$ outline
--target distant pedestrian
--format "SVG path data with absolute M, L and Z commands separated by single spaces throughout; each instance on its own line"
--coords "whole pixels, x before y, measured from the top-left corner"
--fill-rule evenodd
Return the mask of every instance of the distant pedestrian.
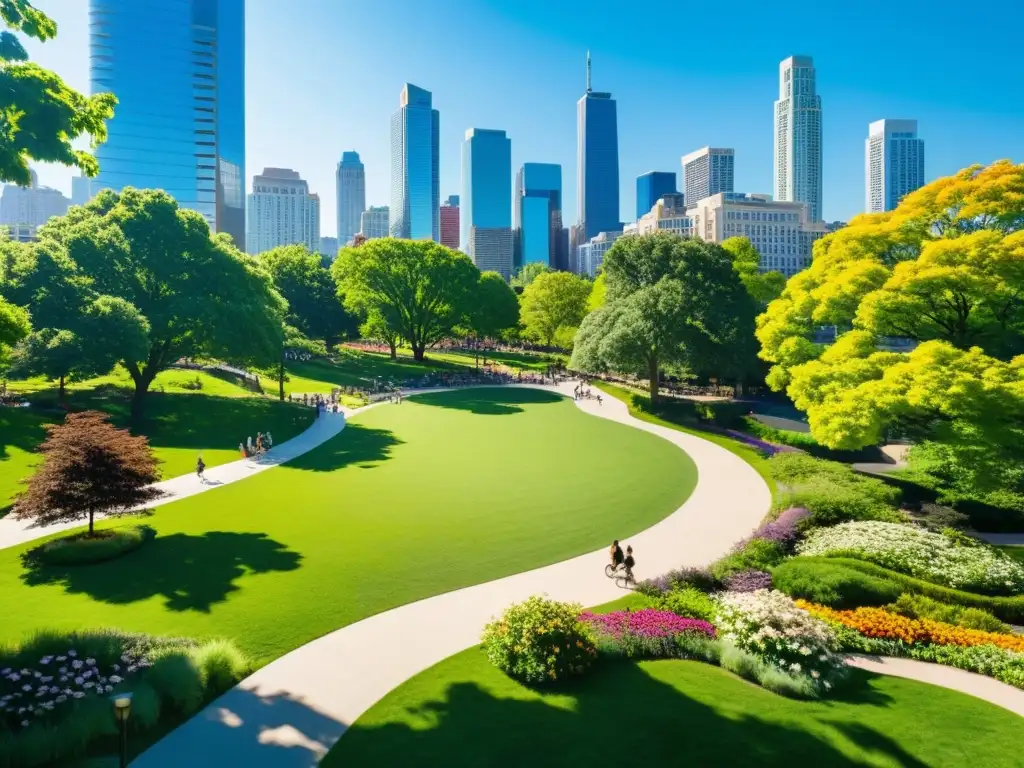
M 253 451 L 253 444 L 252 437 L 248 436 L 246 441 L 246 445 L 247 455 L 252 455 Z
M 196 468 L 196 472 L 197 476 L 202 483 L 205 483 L 204 470 L 205 472 L 205 464 L 202 458 L 202 455 L 200 454 L 197 460 Z
M 243 458 L 247 458 L 248 455 L 246 451 L 244 443 L 240 442 L 238 447 L 240 453 Z
M 261 432 L 257 434 L 256 443 L 256 450 L 257 454 L 263 454 L 263 436 Z
M 271 434 L 268 430 L 265 437 L 265 441 L 267 450 L 271 450 L 273 443 Z

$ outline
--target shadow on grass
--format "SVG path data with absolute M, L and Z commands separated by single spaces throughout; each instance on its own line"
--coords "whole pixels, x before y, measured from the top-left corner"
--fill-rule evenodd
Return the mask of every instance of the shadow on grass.
M 737 713 L 724 706 L 722 712 L 651 676 L 635 663 L 610 664 L 578 682 L 569 693 L 556 694 L 546 701 L 499 698 L 472 681 L 450 685 L 442 699 L 408 712 L 410 722 L 368 726 L 354 725 L 321 765 L 328 768 L 350 765 L 459 766 L 531 765 L 535 766 L 599 765 L 623 762 L 640 766 L 692 765 L 697 766 L 778 766 L 811 765 L 855 768 L 866 764 L 838 750 L 837 744 L 850 740 L 861 754 L 871 754 L 883 762 L 908 768 L 926 767 L 892 738 L 867 726 L 847 722 L 835 723 L 835 738 L 751 714 Z M 756 696 L 775 696 L 759 689 Z
M 67 593 L 85 594 L 98 601 L 115 604 L 125 604 L 162 596 L 168 610 L 208 612 L 212 606 L 225 600 L 230 593 L 241 588 L 234 582 L 245 575 L 297 570 L 303 557 L 263 534 L 215 531 L 196 536 L 181 533 L 158 536 L 142 548 L 113 560 L 88 565 L 44 566 L 27 569 L 21 576 L 27 586 L 49 585 L 62 586 Z
M 287 463 L 287 468 L 321 472 L 329 472 L 351 465 L 357 465 L 363 468 L 374 468 L 379 462 L 389 459 L 393 448 L 404 443 L 392 431 L 365 426 L 355 422 L 349 422 L 340 433 L 315 449 L 293 459 Z
M 45 426 L 56 421 L 56 417 L 40 414 L 27 408 L 0 407 L 0 460 L 6 459 L 9 455 L 8 447 L 12 447 L 25 451 L 34 451 L 45 438 L 46 434 Z
M 563 397 L 555 393 L 537 389 L 495 386 L 497 387 L 479 388 L 475 387 L 452 391 L 420 394 L 412 396 L 414 402 L 425 405 L 464 411 L 482 415 L 508 415 L 523 412 L 522 405 L 535 404 L 548 404 L 563 401 Z

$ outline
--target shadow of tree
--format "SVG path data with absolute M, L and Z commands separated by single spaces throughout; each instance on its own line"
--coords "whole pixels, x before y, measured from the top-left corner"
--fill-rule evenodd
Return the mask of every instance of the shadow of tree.
M 498 698 L 473 681 L 451 684 L 442 699 L 408 711 L 407 721 L 374 726 L 353 725 L 321 765 L 330 768 L 346 765 L 459 766 L 542 766 L 597 765 L 627 760 L 634 765 L 755 766 L 762 767 L 803 765 L 861 768 L 865 763 L 840 750 L 835 742 L 851 741 L 857 751 L 906 768 L 926 768 L 925 764 L 884 734 L 860 724 L 841 723 L 834 742 L 824 733 L 801 728 L 798 723 L 772 722 L 758 716 L 718 710 L 657 679 L 633 663 L 613 663 L 598 669 L 567 691 L 545 699 Z M 862 691 L 854 696 L 870 696 Z
M 46 436 L 45 426 L 56 421 L 55 417 L 35 412 L 28 408 L 0 407 L 0 460 L 7 458 L 9 454 L 8 448 L 12 447 L 26 451 L 34 451 Z
M 370 427 L 349 421 L 341 432 L 319 447 L 295 458 L 288 462 L 287 467 L 294 469 L 323 472 L 333 471 L 352 464 L 365 468 L 374 468 L 380 462 L 390 458 L 392 449 L 404 443 L 390 430 Z
M 501 387 L 491 388 L 470 388 L 452 391 L 420 394 L 413 396 L 415 403 L 457 410 L 462 410 L 481 415 L 510 415 L 524 411 L 521 405 L 532 404 L 547 404 L 559 402 L 564 398 L 556 393 L 537 389 Z
M 132 603 L 159 595 L 164 597 L 166 608 L 175 611 L 209 611 L 213 605 L 225 600 L 230 593 L 241 588 L 233 582 L 245 575 L 296 570 L 303 557 L 263 534 L 215 531 L 196 536 L 182 533 L 158 536 L 143 547 L 117 559 L 88 565 L 66 566 L 42 566 L 26 570 L 21 577 L 26 586 L 53 585 L 63 586 L 66 592 L 86 594 L 99 601 L 116 604 Z

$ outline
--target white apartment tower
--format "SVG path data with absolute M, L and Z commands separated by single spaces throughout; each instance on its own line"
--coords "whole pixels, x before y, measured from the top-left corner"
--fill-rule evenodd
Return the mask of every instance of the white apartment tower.
M 883 119 L 869 124 L 869 135 L 866 141 L 866 210 L 870 213 L 892 211 L 904 196 L 923 186 L 925 182 L 924 165 L 924 141 L 917 136 L 917 120 Z
M 11 229 L 15 239 L 34 239 L 37 228 L 43 225 L 52 217 L 66 215 L 70 202 L 59 190 L 39 185 L 37 173 L 30 168 L 30 186 L 22 187 L 11 184 L 4 186 L 0 199 L 0 224 Z
M 695 204 L 699 201 L 718 193 L 734 191 L 734 149 L 704 147 L 681 158 L 684 182 L 684 197 L 687 204 Z
M 318 253 L 320 242 L 320 203 L 318 195 L 309 192 L 308 184 L 294 170 L 277 168 L 265 168 L 262 174 L 253 177 L 253 192 L 248 196 L 247 237 L 247 253 L 258 254 L 281 245 L 302 244 L 312 253 Z
M 373 206 L 362 213 L 359 233 L 368 239 L 384 238 L 389 236 L 390 222 L 390 211 L 389 206 Z
M 345 150 L 336 170 L 337 238 L 342 245 L 347 244 L 360 229 L 360 217 L 366 208 L 365 199 L 365 170 L 357 152 Z
M 811 221 L 822 221 L 822 144 L 821 101 L 816 92 L 816 81 L 812 58 L 805 56 L 791 56 L 780 63 L 779 99 L 775 103 L 774 179 L 775 183 L 775 198 L 779 201 L 806 203 Z

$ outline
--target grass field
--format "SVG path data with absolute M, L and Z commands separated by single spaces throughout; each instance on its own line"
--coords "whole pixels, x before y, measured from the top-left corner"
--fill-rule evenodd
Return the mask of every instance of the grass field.
M 668 442 L 630 427 L 582 414 L 571 401 L 543 391 L 494 388 L 432 394 L 358 414 L 338 437 L 296 461 L 241 482 L 160 507 L 145 521 L 159 532 L 156 540 L 120 559 L 86 567 L 24 570 L 19 555 L 32 544 L 0 552 L 0 641 L 16 639 L 39 627 L 111 626 L 168 635 L 228 637 L 262 663 L 322 634 L 378 612 L 425 597 L 567 559 L 643 530 L 676 509 L 691 492 L 697 479 L 693 461 Z
M 719 668 L 697 662 L 672 660 L 609 663 L 556 692 L 540 692 L 516 683 L 492 666 L 478 647 L 446 659 L 397 688 L 359 718 L 321 764 L 327 768 L 350 765 L 453 766 L 687 765 L 700 766 L 902 766 L 906 768 L 933 768 L 975 765 L 993 768 L 1020 766 L 1019 744 L 1024 737 L 1024 719 L 972 697 L 917 682 L 856 671 L 850 690 L 827 702 L 804 702 L 786 699 L 744 681 Z

